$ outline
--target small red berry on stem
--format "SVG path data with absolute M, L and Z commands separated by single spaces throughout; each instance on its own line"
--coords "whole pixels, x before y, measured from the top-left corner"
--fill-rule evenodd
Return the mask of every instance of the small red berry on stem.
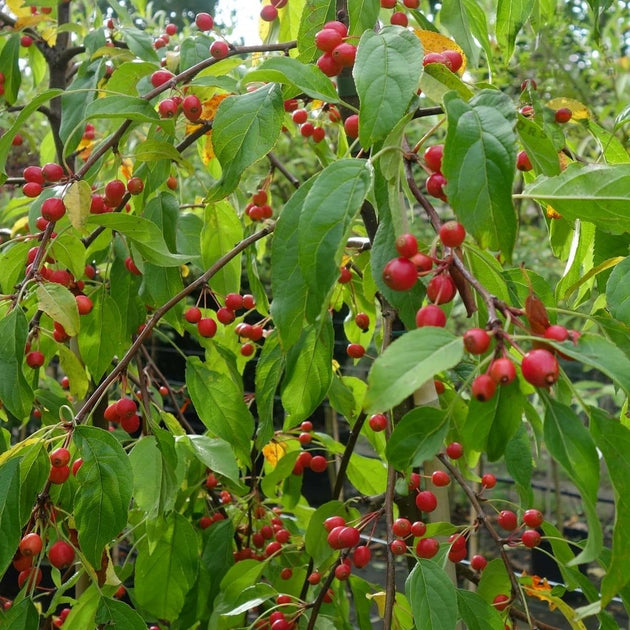
M 498 523 L 501 528 L 508 531 L 512 531 L 516 529 L 518 525 L 517 515 L 512 510 L 504 510 L 499 513 L 498 519 Z
M 542 348 L 529 351 L 523 358 L 521 365 L 523 376 L 529 383 L 537 387 L 546 387 L 552 385 L 558 380 L 559 374 L 559 365 L 555 356 L 550 352 Z
M 562 124 L 566 123 L 570 121 L 572 117 L 572 113 L 571 109 L 565 107 L 563 108 L 559 108 L 555 113 L 554 117 L 556 122 Z
M 479 328 L 472 328 L 465 332 L 463 338 L 464 345 L 467 351 L 472 354 L 479 355 L 487 351 L 491 341 L 491 339 L 486 330 Z
M 523 517 L 523 522 L 529 527 L 534 529 L 538 527 L 542 524 L 544 520 L 544 516 L 538 509 L 530 508 L 524 512 Z
M 400 256 L 407 258 L 411 258 L 418 253 L 418 243 L 416 237 L 412 234 L 407 233 L 399 235 L 395 242 L 396 249 Z
M 453 248 L 459 247 L 464 242 L 466 234 L 466 230 L 462 224 L 456 221 L 448 221 L 442 225 L 439 231 L 439 237 L 442 243 L 446 246 Z
M 535 529 L 528 529 L 523 532 L 521 537 L 521 541 L 524 546 L 530 548 L 536 547 L 540 544 L 541 540 L 541 536 L 539 532 Z
M 494 360 L 491 364 L 488 373 L 498 385 L 506 385 L 512 382 L 516 377 L 516 370 L 512 361 L 505 357 L 501 357 Z
M 421 538 L 416 545 L 416 554 L 421 558 L 429 559 L 433 557 L 438 553 L 439 549 L 439 542 L 434 538 Z
M 490 489 L 494 487 L 495 487 L 497 480 L 494 474 L 490 473 L 486 473 L 482 476 L 481 481 L 481 483 L 483 487 Z
M 472 396 L 480 402 L 484 402 L 490 400 L 494 395 L 496 391 L 496 382 L 487 374 L 478 375 L 473 381 L 471 388 Z
M 427 326 L 440 327 L 445 327 L 447 320 L 446 315 L 442 309 L 438 306 L 431 304 L 420 308 L 417 312 L 415 318 L 416 324 L 419 328 Z
M 446 453 L 450 459 L 458 459 L 462 457 L 463 453 L 463 447 L 460 443 L 456 442 L 451 442 L 453 443 L 448 444 L 446 448 Z
M 441 470 L 437 470 L 432 473 L 431 478 L 432 482 L 435 486 L 440 487 L 448 486 L 450 483 L 450 477 L 446 471 Z
M 432 491 L 426 490 L 418 493 L 415 500 L 416 505 L 418 509 L 424 512 L 430 512 L 434 511 L 437 507 L 437 499 L 435 495 Z
M 424 158 L 426 166 L 432 171 L 436 173 L 440 173 L 441 171 L 443 157 L 444 145 L 440 144 L 438 145 L 434 145 L 427 148 L 424 153 Z
M 388 287 L 394 290 L 401 291 L 405 291 L 411 289 L 415 284 L 417 280 L 417 270 L 413 262 L 407 258 L 399 257 L 388 261 L 383 270 L 382 276 L 383 280 Z
M 383 414 L 378 413 L 373 415 L 369 418 L 368 422 L 371 429 L 376 432 L 384 431 L 387 426 L 387 417 Z

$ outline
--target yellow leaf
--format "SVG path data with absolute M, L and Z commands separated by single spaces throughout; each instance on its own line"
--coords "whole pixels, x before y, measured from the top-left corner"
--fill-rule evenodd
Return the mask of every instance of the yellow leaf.
M 133 162 L 126 158 L 122 160 L 121 171 L 123 175 L 127 180 L 131 178 L 133 173 Z
M 24 5 L 23 0 L 6 0 L 6 5 L 12 14 L 13 13 L 17 18 L 28 16 L 32 15 L 31 14 L 30 8 Z
M 578 100 L 562 97 L 559 97 L 552 99 L 545 104 L 552 110 L 557 110 L 561 108 L 567 108 L 572 111 L 572 116 L 571 120 L 584 120 L 592 118 L 590 112 L 586 106 Z
M 182 265 L 180 268 L 180 273 L 181 271 L 182 278 L 187 278 L 190 274 L 190 269 L 188 265 Z
M 565 153 L 561 151 L 558 153 L 559 159 L 560 169 L 565 170 L 569 164 L 573 162 L 566 153 Z
M 211 131 L 206 134 L 206 141 L 202 150 L 202 155 L 201 155 L 203 163 L 206 165 L 213 159 L 216 157 L 213 148 L 212 142 Z
M 50 26 L 43 29 L 41 33 L 42 37 L 46 42 L 51 47 L 55 45 L 57 36 L 57 28 Z
M 11 233 L 12 237 L 20 233 L 25 233 L 29 231 L 28 217 L 22 217 L 16 221 L 13 225 L 11 229 Z
M 528 595 L 544 601 L 548 603 L 551 610 L 558 609 L 565 617 L 573 630 L 586 630 L 586 627 L 582 621 L 578 619 L 576 611 L 559 597 L 551 594 L 552 588 L 545 579 L 538 576 L 525 577 L 526 581 L 531 579 L 531 584 L 523 584 L 523 591 Z
M 287 451 L 287 447 L 285 443 L 271 442 L 263 447 L 262 451 L 264 456 L 267 461 L 271 466 L 275 467 L 280 459 L 285 456 Z
M 35 26 L 41 22 L 49 19 L 48 16 L 42 14 L 34 15 L 29 13 L 28 15 L 20 16 L 16 21 L 14 29 L 18 30 Z
M 90 213 L 91 197 L 91 187 L 85 180 L 80 180 L 71 184 L 63 198 L 71 225 L 76 229 L 83 230 L 87 219 Z
M 213 120 L 216 114 L 217 109 L 222 101 L 230 95 L 228 94 L 216 94 L 207 100 L 202 103 L 202 110 L 201 119 L 208 121 Z
M 376 603 L 379 615 L 382 619 L 384 616 L 384 609 L 385 607 L 386 593 L 383 591 L 372 594 L 366 594 L 366 598 L 372 600 Z
M 549 219 L 558 219 L 562 218 L 562 215 L 555 210 L 552 206 L 548 204 L 546 207 L 546 214 Z
M 43 438 L 33 436 L 25 440 L 16 444 L 8 450 L 1 454 L 0 455 L 0 465 L 2 465 L 10 459 L 18 454 L 24 449 L 43 441 Z
M 462 67 L 456 72 L 460 75 L 464 73 L 467 63 L 467 58 L 463 50 L 454 40 L 433 31 L 417 29 L 414 29 L 414 32 L 421 42 L 424 50 L 424 55 L 431 52 L 440 53 L 446 50 L 454 50 L 458 52 L 462 55 Z

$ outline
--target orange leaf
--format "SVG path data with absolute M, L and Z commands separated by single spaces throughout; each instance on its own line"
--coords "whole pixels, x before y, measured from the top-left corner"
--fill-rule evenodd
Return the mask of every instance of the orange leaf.
M 535 334 L 543 335 L 545 331 L 550 325 L 550 323 L 544 303 L 534 294 L 532 293 L 525 299 L 525 310 L 527 319 L 530 325 L 531 330 Z
M 286 444 L 279 442 L 271 442 L 263 447 L 262 452 L 265 458 L 271 466 L 275 467 L 280 459 L 286 454 L 287 450 Z

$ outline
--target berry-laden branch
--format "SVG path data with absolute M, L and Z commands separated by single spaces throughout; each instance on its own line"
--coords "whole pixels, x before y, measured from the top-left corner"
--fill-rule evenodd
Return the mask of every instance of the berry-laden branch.
M 125 354 L 113 370 L 99 385 L 77 413 L 75 419 L 76 424 L 84 421 L 107 390 L 126 369 L 128 365 L 150 334 L 152 330 L 167 312 L 187 296 L 204 286 L 213 276 L 236 256 L 254 243 L 272 233 L 275 228 L 275 223 L 270 223 L 257 232 L 240 241 L 237 245 L 219 259 L 202 275 L 156 310 Z

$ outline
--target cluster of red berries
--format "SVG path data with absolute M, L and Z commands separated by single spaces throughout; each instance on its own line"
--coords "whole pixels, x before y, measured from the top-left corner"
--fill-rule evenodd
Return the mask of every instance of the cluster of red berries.
M 170 41 L 170 37 L 176 35 L 178 31 L 177 25 L 173 23 L 169 23 L 165 25 L 164 32 L 154 40 L 153 45 L 156 50 L 165 47 Z
M 523 515 L 523 525 L 527 528 L 521 533 L 520 541 L 525 547 L 532 548 L 537 547 L 540 543 L 542 539 L 538 529 L 542 524 L 544 520 L 543 514 L 538 509 L 530 508 L 525 511 Z M 497 522 L 502 529 L 512 532 L 518 528 L 518 517 L 512 510 L 503 510 L 498 513 Z
M 426 181 L 426 189 L 428 194 L 443 201 L 448 201 L 444 189 L 447 182 L 441 170 L 442 166 L 444 147 L 442 144 L 429 146 L 425 151 L 424 156 L 425 165 L 431 172 Z
M 260 188 L 254 193 L 252 195 L 251 201 L 246 205 L 244 212 L 254 222 L 262 221 L 273 217 L 273 210 L 268 201 L 268 192 L 264 189 Z
M 458 50 L 445 50 L 440 52 L 430 52 L 424 55 L 423 60 L 423 66 L 426 66 L 430 64 L 439 64 L 443 65 L 451 71 L 455 73 L 460 70 L 463 64 L 463 56 Z
M 317 60 L 317 65 L 323 73 L 330 77 L 337 76 L 344 68 L 353 66 L 356 58 L 356 47 L 347 41 L 348 31 L 346 25 L 338 21 L 331 21 L 324 24 L 323 29 L 317 32 L 315 36 L 315 45 L 323 53 Z
M 295 124 L 299 125 L 300 133 L 304 138 L 312 138 L 315 143 L 321 142 L 325 137 L 325 130 L 323 127 L 314 125 L 312 122 L 308 121 L 308 111 L 303 108 L 297 108 L 292 113 L 292 120 Z
M 38 197 L 46 185 L 52 184 L 56 184 L 66 178 L 66 174 L 62 166 L 56 163 L 46 163 L 43 167 L 35 166 L 28 166 L 23 171 L 23 176 L 25 183 L 22 188 L 24 195 L 31 198 Z M 65 206 L 64 210 L 59 218 L 65 214 Z
M 335 578 L 343 582 L 349 578 L 353 566 L 360 569 L 366 566 L 371 561 L 371 551 L 368 545 L 360 544 L 360 530 L 356 527 L 347 525 L 345 519 L 340 516 L 331 516 L 324 521 L 323 525 L 328 533 L 327 540 L 328 545 L 334 550 L 345 551 L 340 563 L 334 568 Z M 318 583 L 320 575 L 317 571 L 315 575 L 311 574 L 308 579 L 311 584 Z
M 115 425 L 120 425 L 127 433 L 131 434 L 137 432 L 140 427 L 141 419 L 138 413 L 138 408 L 136 402 L 130 398 L 125 397 L 109 404 L 104 413 L 105 419 Z

